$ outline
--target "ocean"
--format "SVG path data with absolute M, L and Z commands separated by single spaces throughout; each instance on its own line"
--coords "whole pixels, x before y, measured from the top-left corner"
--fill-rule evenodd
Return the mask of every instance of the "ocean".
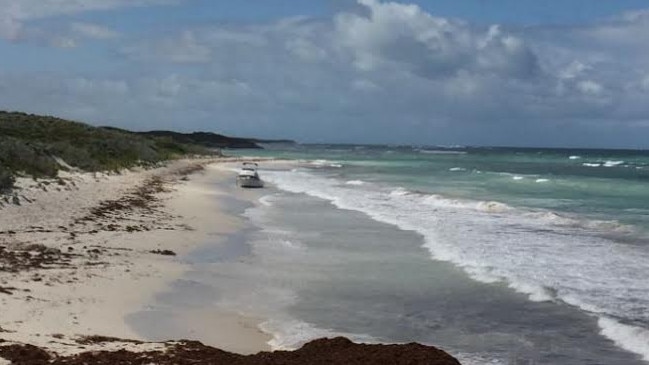
M 649 358 L 649 151 L 329 145 L 301 145 L 238 153 L 299 160 L 292 170 L 261 165 L 260 175 L 271 184 L 257 206 L 241 209 L 251 224 L 246 240 L 249 247 L 248 259 L 228 264 L 221 272 L 231 283 L 220 288 L 228 302 L 222 304 L 267 318 L 261 328 L 272 335 L 274 348 L 294 348 L 314 337 L 342 335 L 364 342 L 418 342 L 440 346 L 467 364 L 646 364 Z

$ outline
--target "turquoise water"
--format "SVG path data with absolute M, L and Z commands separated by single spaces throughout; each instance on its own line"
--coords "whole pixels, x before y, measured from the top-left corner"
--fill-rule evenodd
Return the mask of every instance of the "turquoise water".
M 613 219 L 628 223 L 645 232 L 649 232 L 649 151 L 544 149 L 492 148 L 434 148 L 321 145 L 309 145 L 259 151 L 245 151 L 244 154 L 313 161 L 323 160 L 321 167 L 342 167 L 334 172 L 337 177 L 389 184 L 427 193 L 443 195 L 448 198 L 469 199 L 500 202 L 520 207 L 549 209 L 559 212 L 572 213 L 595 219 Z
M 253 255 L 261 260 L 254 266 L 263 271 L 264 281 L 277 275 L 283 279 L 263 286 L 287 294 L 286 312 L 267 326 L 282 345 L 332 332 L 383 341 L 419 341 L 445 345 L 458 353 L 470 354 L 469 363 L 512 363 L 513 349 L 529 346 L 524 363 L 570 364 L 606 364 L 649 360 L 649 214 L 649 153 L 636 151 L 342 146 L 296 146 L 288 148 L 240 153 L 298 160 L 297 167 L 289 170 L 262 166 L 261 176 L 280 191 L 270 190 L 260 206 L 249 213 L 253 223 L 263 229 L 253 240 Z M 269 252 L 269 243 L 278 243 L 278 251 Z M 289 274 L 300 275 L 299 283 L 294 283 Z M 348 321 L 352 317 L 366 318 L 357 323 Z M 349 315 L 342 317 L 331 314 L 341 311 Z

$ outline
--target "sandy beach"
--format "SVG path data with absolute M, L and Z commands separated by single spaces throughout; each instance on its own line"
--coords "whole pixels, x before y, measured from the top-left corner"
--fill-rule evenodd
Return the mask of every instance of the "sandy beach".
M 455 359 L 439 349 L 412 343 L 405 345 L 357 344 L 343 337 L 313 340 L 296 351 L 272 351 L 273 336 L 261 331 L 267 318 L 258 318 L 243 306 L 219 306 L 200 293 L 186 297 L 182 292 L 173 294 L 175 301 L 192 301 L 190 306 L 171 306 L 160 312 L 161 299 L 183 283 L 187 274 L 197 268 L 195 258 L 205 250 L 222 254 L 221 259 L 231 263 L 245 259 L 248 253 L 237 252 L 248 243 L 232 240 L 251 227 L 241 207 L 256 207 L 267 189 L 240 189 L 234 184 L 239 158 L 194 158 L 169 162 L 156 168 L 124 170 L 118 173 L 61 172 L 57 179 L 43 180 L 19 178 L 14 194 L 1 201 L 0 214 L 0 364 L 122 364 L 141 363 L 172 364 L 361 364 L 394 363 L 459 364 Z M 247 286 L 238 290 L 243 293 L 253 290 Z
M 83 337 L 96 335 L 146 341 L 142 336 L 131 328 L 124 319 L 131 313 L 141 310 L 173 281 L 181 276 L 188 268 L 181 257 L 207 242 L 218 242 L 218 237 L 236 231 L 240 225 L 239 218 L 223 213 L 217 203 L 217 196 L 223 193 L 215 182 L 234 179 L 233 173 L 220 166 L 224 162 L 208 159 L 175 161 L 155 169 L 136 169 L 113 174 L 93 173 L 63 173 L 55 181 L 22 179 L 18 183 L 18 200 L 5 202 L 0 210 L 0 247 L 4 252 L 0 266 L 0 301 L 2 308 L 0 331 L 5 341 L 32 344 L 64 355 L 99 348 L 134 348 L 132 342 L 116 342 L 96 344 L 79 344 Z M 269 337 L 258 330 L 254 319 L 244 317 L 237 313 L 209 312 L 203 307 L 193 312 L 182 313 L 184 335 L 190 329 L 196 339 L 223 349 L 245 354 L 269 349 Z M 240 192 L 240 199 L 254 199 L 255 192 Z M 158 334 L 161 339 L 175 339 L 179 333 Z M 140 345 L 135 347 L 147 349 L 162 345 Z

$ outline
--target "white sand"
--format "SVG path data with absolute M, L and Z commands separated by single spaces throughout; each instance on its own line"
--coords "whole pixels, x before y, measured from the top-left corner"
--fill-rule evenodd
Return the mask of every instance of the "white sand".
M 239 219 L 219 211 L 216 196 L 223 193 L 213 183 L 216 179 L 233 178 L 233 173 L 213 165 L 207 160 L 182 160 L 154 170 L 126 171 L 120 174 L 102 174 L 74 173 L 62 174 L 66 185 L 23 179 L 19 180 L 21 205 L 5 204 L 0 209 L 0 245 L 10 247 L 28 244 L 40 244 L 80 256 L 72 258 L 69 267 L 32 269 L 13 273 L 0 270 L 0 287 L 11 288 L 12 295 L 0 293 L 0 338 L 8 341 L 34 344 L 61 354 L 66 354 L 93 349 L 99 345 L 79 346 L 74 339 L 86 335 L 97 335 L 144 340 L 124 322 L 127 315 L 139 310 L 189 268 L 178 258 L 202 245 L 209 235 L 211 240 L 239 229 Z M 257 330 L 258 321 L 235 313 L 206 313 L 202 316 L 189 316 L 185 319 L 188 326 L 194 327 L 197 339 L 226 350 L 248 353 L 267 350 L 270 337 Z M 104 225 L 112 222 L 122 227 L 114 231 L 101 230 L 93 234 L 96 222 L 73 223 L 104 201 L 118 199 L 153 177 L 161 178 L 169 191 L 154 194 L 160 199 L 153 211 L 131 209 L 121 212 L 118 219 L 103 219 Z M 207 165 L 204 170 L 183 178 L 179 171 L 197 165 Z M 150 253 L 151 250 L 171 250 L 179 256 L 166 256 Z M 111 348 L 133 348 L 138 346 L 128 343 L 110 343 Z M 126 232 L 125 226 L 143 227 L 149 230 Z M 164 345 L 148 344 L 138 347 L 144 349 Z M 101 249 L 97 256 L 87 250 Z

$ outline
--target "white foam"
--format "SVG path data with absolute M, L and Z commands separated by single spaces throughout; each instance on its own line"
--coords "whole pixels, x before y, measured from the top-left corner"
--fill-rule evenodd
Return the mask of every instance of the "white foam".
M 621 223 L 615 220 L 595 220 L 581 219 L 578 217 L 570 217 L 560 215 L 554 212 L 543 211 L 541 212 L 536 212 L 522 213 L 526 216 L 544 221 L 555 226 L 577 228 L 579 228 L 593 232 L 604 234 L 609 233 L 614 233 L 629 234 L 635 232 L 634 227 Z
M 507 211 L 511 209 L 511 207 L 505 204 L 498 202 L 492 201 L 488 201 L 490 202 L 479 202 L 475 205 L 476 209 L 485 212 L 492 212 L 494 213 L 503 212 Z
M 515 180 L 521 180 L 525 178 L 521 176 L 520 176 L 513 176 L 512 179 Z
M 407 189 L 400 187 L 398 187 L 390 192 L 390 196 L 404 196 L 410 194 L 410 193 Z
M 565 217 L 553 212 L 544 211 L 540 212 L 523 213 L 531 218 L 542 220 L 549 223 L 556 225 L 575 225 L 577 221 L 573 219 Z
M 534 181 L 537 183 L 542 183 L 549 182 L 549 179 L 541 178 L 537 179 Z
M 440 154 L 447 155 L 445 154 L 456 155 L 462 155 L 468 153 L 465 151 L 443 150 L 434 150 L 420 149 L 416 151 L 423 154 Z
M 627 325 L 606 317 L 600 317 L 598 321 L 598 325 L 601 329 L 601 334 L 614 341 L 616 345 L 628 351 L 640 354 L 645 361 L 649 361 L 649 331 L 643 328 Z
M 342 163 L 329 161 L 329 160 L 320 159 L 318 160 L 309 161 L 308 163 L 313 166 L 318 167 L 330 167 L 339 168 L 343 167 Z
M 502 360 L 485 357 L 478 354 L 458 353 L 454 353 L 449 351 L 461 364 L 466 365 L 511 365 L 511 362 L 505 362 Z
M 510 280 L 509 287 L 519 292 L 528 294 L 530 300 L 535 302 L 539 302 L 552 301 L 556 299 L 556 292 L 548 288 L 541 286 L 532 284 L 525 282 L 519 282 L 514 280 Z
M 610 161 L 605 161 L 603 165 L 605 167 L 612 167 L 620 165 L 625 163 L 625 161 L 612 161 L 608 160 Z
M 327 329 L 319 328 L 309 323 L 292 319 L 280 319 L 282 320 L 273 319 L 260 324 L 259 328 L 264 332 L 274 336 L 268 343 L 273 351 L 282 350 L 293 350 L 297 349 L 309 341 L 320 338 L 329 338 L 343 336 L 348 338 L 357 343 L 378 343 L 378 341 L 370 336 L 339 332 Z
M 582 166 L 589 167 L 600 167 L 603 166 L 599 163 L 582 163 Z
M 358 186 L 366 184 L 364 183 L 366 182 L 359 180 L 352 180 L 348 181 L 344 184 Z
M 569 156 L 570 161 L 571 160 L 574 160 L 581 159 L 581 156 L 575 155 L 571 155 L 573 156 Z
M 452 167 L 454 168 L 450 168 L 449 171 L 455 172 L 462 171 L 466 171 L 466 169 L 461 167 Z
M 448 199 L 442 196 L 411 192 L 403 188 L 384 190 L 377 188 L 352 189 L 333 179 L 305 173 L 274 172 L 267 177 L 280 188 L 297 193 L 303 193 L 329 200 L 339 208 L 361 211 L 376 220 L 420 233 L 432 258 L 451 262 L 462 268 L 474 279 L 485 282 L 504 281 L 515 290 L 529 295 L 530 301 L 560 300 L 591 313 L 649 322 L 649 252 L 644 247 L 620 244 L 593 235 L 594 228 L 606 232 L 617 228 L 614 221 L 593 221 L 561 216 L 551 212 L 527 212 L 496 202 L 482 202 Z
M 264 206 L 272 206 L 276 200 L 277 198 L 278 197 L 274 194 L 270 195 L 267 195 L 263 196 L 258 199 L 259 203 L 263 205 Z

